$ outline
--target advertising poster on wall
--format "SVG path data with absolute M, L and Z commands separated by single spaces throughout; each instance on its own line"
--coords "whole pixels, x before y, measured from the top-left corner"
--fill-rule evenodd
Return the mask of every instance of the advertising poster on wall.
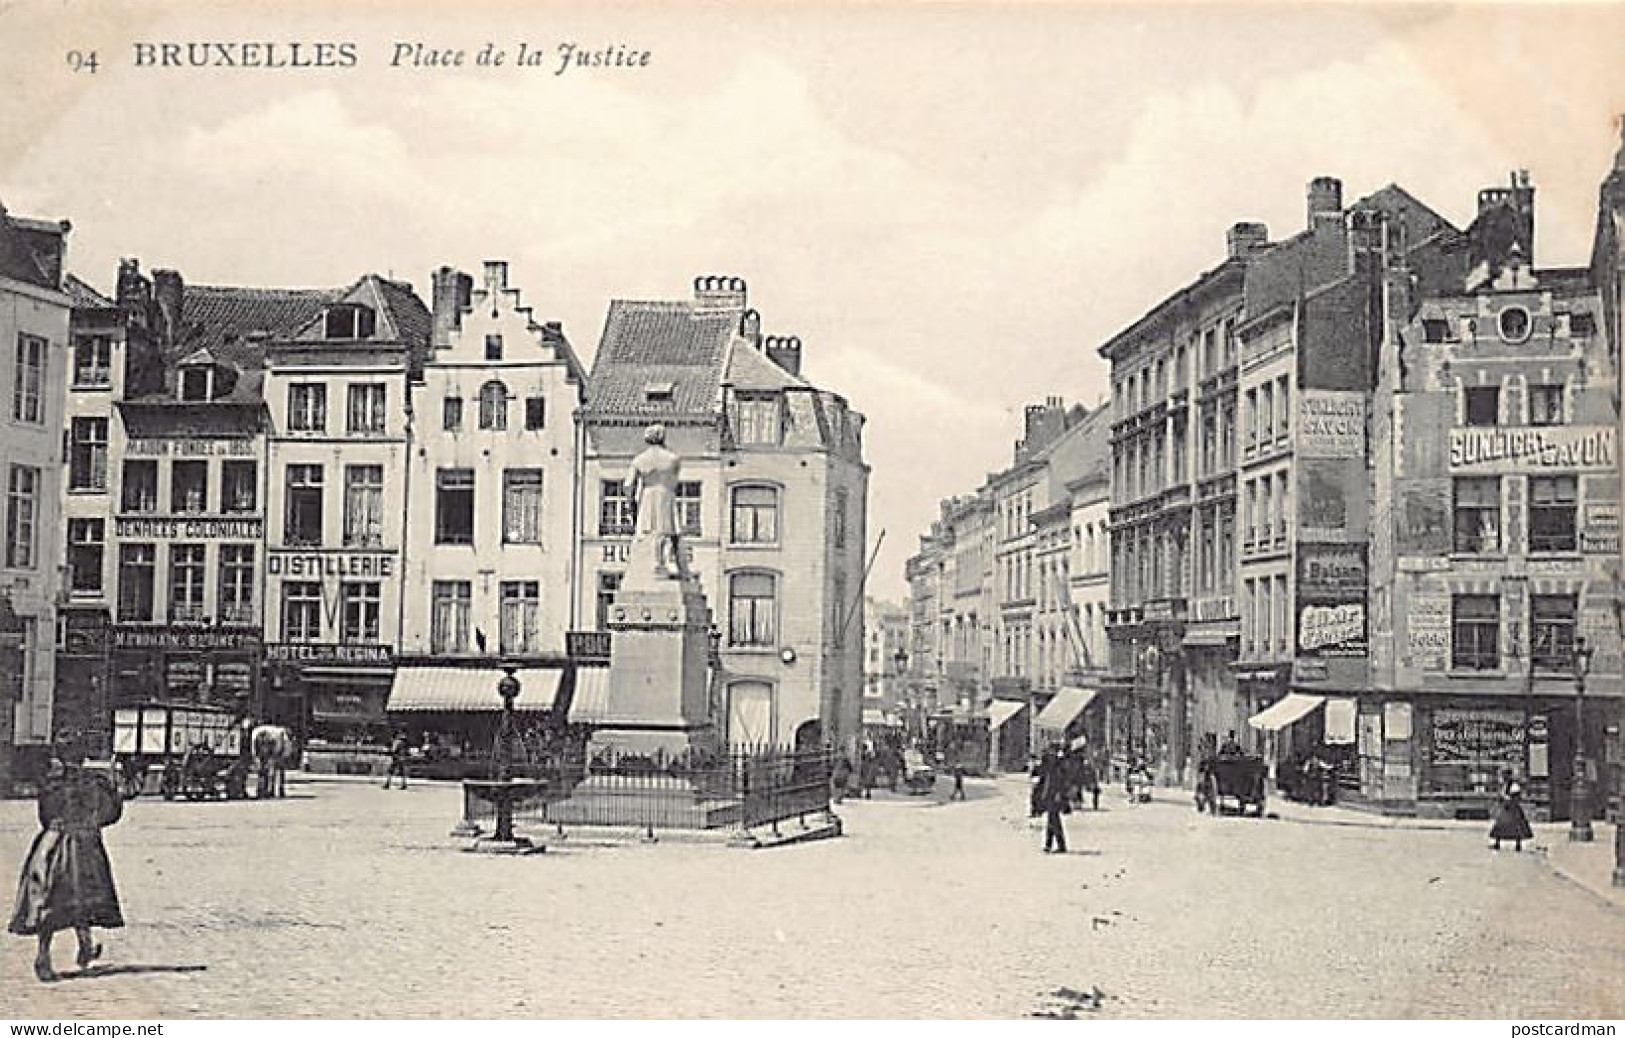
M 1451 530 L 1451 489 L 1447 479 L 1396 479 L 1396 550 L 1399 555 L 1442 556 L 1452 551 Z
M 1304 389 L 1300 394 L 1296 453 L 1302 458 L 1364 459 L 1366 451 L 1366 401 L 1363 393 Z
M 1423 670 L 1440 671 L 1445 669 L 1450 647 L 1450 599 L 1448 595 L 1417 593 L 1406 597 L 1405 604 L 1405 654 L 1410 658 L 1410 664 Z
M 1301 603 L 1298 612 L 1298 635 L 1297 654 L 1302 657 L 1321 658 L 1363 658 L 1368 651 L 1366 602 L 1362 599 L 1335 604 L 1315 603 Z
M 1454 424 L 1454 399 L 1450 394 L 1434 392 L 1419 394 L 1402 394 L 1395 398 L 1395 423 L 1398 442 L 1396 475 L 1401 479 L 1424 479 L 1448 475 L 1448 442 L 1438 431 Z
M 1592 500 L 1594 481 L 1587 481 L 1587 502 L 1584 508 L 1584 520 L 1580 529 L 1581 550 L 1587 554 L 1617 555 L 1620 551 L 1620 507 L 1617 501 L 1617 494 L 1613 500 Z
M 1357 460 L 1302 460 L 1299 465 L 1298 538 L 1300 543 L 1311 542 L 1342 543 L 1363 542 L 1367 539 L 1368 513 L 1364 462 Z

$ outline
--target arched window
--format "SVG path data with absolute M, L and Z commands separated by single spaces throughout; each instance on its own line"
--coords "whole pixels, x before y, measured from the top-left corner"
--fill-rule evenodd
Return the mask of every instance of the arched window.
M 508 393 L 504 384 L 494 380 L 484 384 L 479 391 L 479 427 L 483 430 L 505 430 L 507 426 L 507 415 Z
M 777 743 L 773 685 L 764 681 L 737 681 L 727 685 L 727 719 L 726 740 L 733 747 L 771 745 Z
M 752 571 L 732 574 L 729 579 L 729 621 L 728 642 L 731 647 L 771 647 L 777 644 L 776 577 L 771 573 Z

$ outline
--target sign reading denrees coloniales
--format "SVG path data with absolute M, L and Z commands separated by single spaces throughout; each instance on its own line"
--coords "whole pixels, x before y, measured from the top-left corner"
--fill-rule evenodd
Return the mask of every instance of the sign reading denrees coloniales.
M 1495 473 L 1536 470 L 1615 470 L 1617 465 L 1616 429 L 1605 426 L 1549 426 L 1545 427 L 1509 427 L 1455 428 L 1450 431 L 1450 467 L 1455 471 Z

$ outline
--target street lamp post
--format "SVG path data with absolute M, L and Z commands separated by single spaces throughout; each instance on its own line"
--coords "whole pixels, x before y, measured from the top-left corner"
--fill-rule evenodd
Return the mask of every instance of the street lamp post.
M 1582 637 L 1575 637 L 1572 660 L 1576 689 L 1575 730 L 1575 746 L 1573 758 L 1573 779 L 1571 789 L 1571 824 L 1569 839 L 1573 842 L 1593 842 L 1594 836 L 1590 814 L 1591 809 L 1584 744 L 1584 705 L 1585 683 L 1593 651 Z

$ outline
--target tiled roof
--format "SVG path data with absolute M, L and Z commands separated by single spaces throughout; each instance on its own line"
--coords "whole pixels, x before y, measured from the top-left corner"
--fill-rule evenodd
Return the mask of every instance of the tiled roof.
M 264 338 L 287 334 L 342 294 L 342 289 L 279 289 L 188 284 L 183 286 L 181 326 L 164 358 L 164 388 L 146 399 L 174 399 L 178 376 L 177 365 L 183 360 L 203 352 L 216 363 L 237 372 L 231 389 L 220 399 L 237 402 L 260 401 L 264 356 Z
M 695 314 L 689 303 L 613 300 L 610 306 L 588 385 L 587 409 L 602 414 L 708 413 L 714 409 L 728 347 L 738 316 L 730 312 Z M 649 385 L 671 382 L 670 398 L 652 401 L 646 395 Z
M 737 390 L 780 390 L 791 387 L 806 387 L 806 382 L 784 370 L 747 342 L 741 341 L 735 344 L 728 357 L 726 381 Z
M 105 309 L 117 307 L 115 301 L 103 295 L 76 275 L 70 273 L 65 277 L 63 288 L 72 301 L 72 306 L 77 309 Z
M 58 224 L 10 216 L 0 205 L 0 277 L 54 290 L 60 290 L 62 239 L 68 228 L 66 223 Z

